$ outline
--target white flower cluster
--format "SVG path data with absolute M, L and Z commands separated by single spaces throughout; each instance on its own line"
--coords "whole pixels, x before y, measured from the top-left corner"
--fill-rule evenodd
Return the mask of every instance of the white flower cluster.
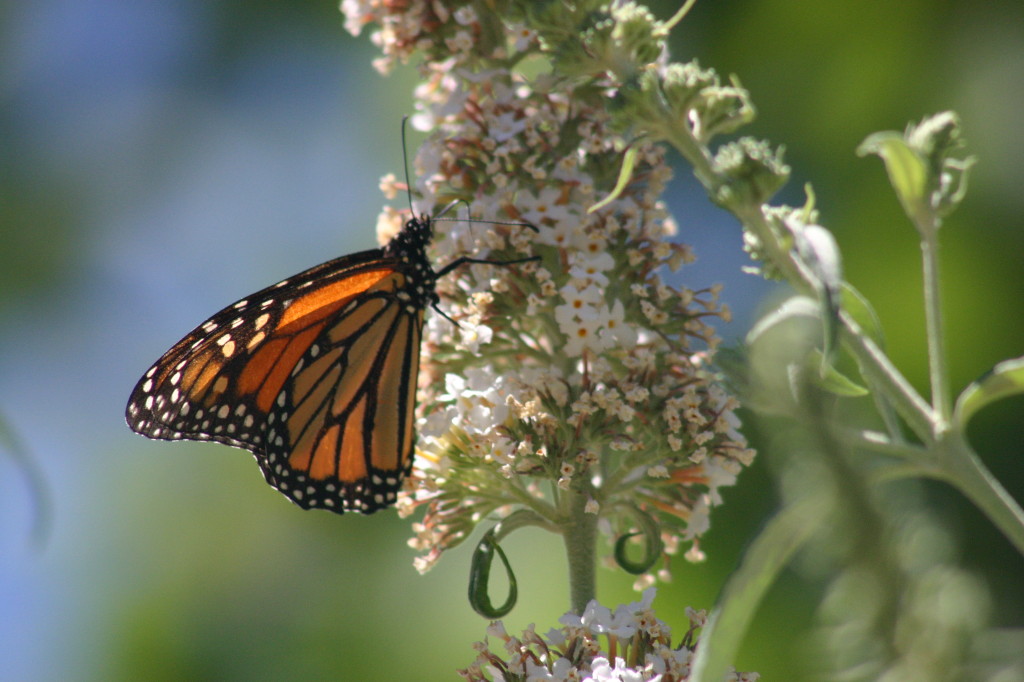
M 502 25 L 498 16 L 479 16 L 468 3 L 345 1 L 348 28 L 356 32 L 370 22 L 389 65 L 418 51 L 425 56 L 413 125 L 433 132 L 416 156 L 417 209 L 430 213 L 454 202 L 475 221 L 435 221 L 434 255 L 439 268 L 463 256 L 492 263 L 465 265 L 437 283 L 444 316 L 427 315 L 420 378 L 420 451 L 399 511 L 428 508 L 412 545 L 423 553 L 417 567 L 430 568 L 443 551 L 464 539 L 480 519 L 500 517 L 523 505 L 555 524 L 575 495 L 611 539 L 636 532 L 636 515 L 620 512 L 626 505 L 657 522 L 666 554 L 658 575 L 668 578 L 667 557 L 686 540 L 688 560 L 702 557 L 696 541 L 709 526 L 709 511 L 722 501 L 719 493 L 754 456 L 736 429 L 736 400 L 724 392 L 708 364 L 719 341 L 707 320 L 729 317 L 715 290 L 695 291 L 668 286 L 660 276 L 694 260 L 690 248 L 670 240 L 677 228 L 658 197 L 672 173 L 659 146 L 633 141 L 632 179 L 598 211 L 586 210 L 617 183 L 623 138 L 611 125 L 604 95 L 589 100 L 568 89 L 571 84 L 545 75 L 530 81 L 515 71 L 516 60 L 541 51 L 536 35 L 520 26 Z M 397 212 L 385 211 L 381 225 L 401 224 Z M 397 184 L 389 177 L 381 185 L 392 196 Z
M 520 637 L 510 636 L 500 621 L 494 622 L 487 628 L 488 640 L 477 644 L 478 656 L 472 665 L 459 673 L 464 679 L 475 682 L 517 679 L 529 682 L 679 682 L 689 679 L 692 660 L 697 643 L 696 633 L 706 622 L 706 612 L 686 608 L 691 627 L 673 647 L 670 627 L 657 618 L 652 608 L 655 592 L 654 588 L 647 588 L 640 601 L 616 607 L 614 611 L 591 600 L 582 615 L 567 613 L 558 620 L 564 626 L 540 635 L 531 627 Z M 757 682 L 758 673 L 733 673 L 727 678 L 732 682 Z M 492 651 L 489 644 L 491 637 L 501 642 L 500 652 Z

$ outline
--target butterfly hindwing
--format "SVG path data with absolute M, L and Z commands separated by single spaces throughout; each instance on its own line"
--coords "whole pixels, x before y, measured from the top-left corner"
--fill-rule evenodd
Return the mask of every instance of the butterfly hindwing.
M 265 457 L 258 459 L 268 482 L 304 508 L 320 507 L 335 510 L 356 510 L 366 513 L 393 504 L 402 480 L 411 466 L 413 447 L 413 413 L 423 310 L 403 303 L 390 291 L 377 291 L 352 302 L 338 322 L 323 329 L 294 368 L 277 397 L 269 417 Z

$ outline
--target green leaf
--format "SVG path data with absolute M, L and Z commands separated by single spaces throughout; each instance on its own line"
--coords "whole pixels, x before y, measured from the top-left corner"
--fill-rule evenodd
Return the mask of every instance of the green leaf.
M 631 147 L 626 150 L 617 183 L 615 187 L 609 195 L 589 208 L 588 213 L 596 211 L 610 203 L 620 196 L 625 189 L 631 179 L 637 156 L 637 148 Z
M 985 406 L 1003 398 L 1024 393 L 1024 356 L 999 363 L 984 375 L 969 385 L 959 396 L 954 411 L 954 421 L 962 430 L 972 416 Z
M 737 571 L 730 577 L 721 594 L 720 600 L 712 611 L 702 632 L 689 678 L 690 682 L 720 682 L 735 662 L 742 640 L 767 592 L 798 549 L 804 544 L 823 519 L 816 505 L 805 502 L 785 509 L 769 520 L 747 550 Z
M 845 311 L 880 349 L 885 347 L 884 332 L 879 318 L 867 299 L 854 287 L 845 281 L 842 286 L 842 306 Z
M 772 330 L 777 329 L 785 323 L 796 320 L 820 320 L 820 308 L 814 299 L 806 296 L 798 295 L 789 298 L 776 307 L 773 311 L 765 315 L 755 323 L 746 336 L 746 345 L 751 347 Z
M 822 372 L 816 379 L 816 383 L 825 390 L 835 395 L 843 397 L 860 397 L 868 394 L 868 390 L 850 379 L 838 371 L 828 362 L 820 351 L 814 349 L 812 356 L 819 359 Z
M 893 131 L 885 131 L 872 134 L 865 139 L 857 149 L 858 155 L 863 156 L 870 154 L 877 154 L 884 162 L 890 181 L 907 214 L 913 219 L 928 207 L 927 197 L 929 170 L 928 161 L 907 143 L 902 135 Z
M 768 414 L 790 414 L 797 411 L 803 384 L 807 381 L 808 360 L 812 351 L 822 347 L 822 332 L 821 309 L 817 300 L 808 296 L 792 296 L 757 322 L 746 337 L 750 360 L 750 392 L 745 401 Z

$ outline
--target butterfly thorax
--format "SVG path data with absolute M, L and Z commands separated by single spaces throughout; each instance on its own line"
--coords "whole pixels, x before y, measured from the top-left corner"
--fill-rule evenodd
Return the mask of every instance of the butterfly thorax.
M 384 255 L 401 260 L 408 277 L 408 282 L 402 291 L 410 297 L 407 303 L 411 306 L 421 310 L 437 304 L 439 300 L 435 290 L 437 277 L 427 257 L 426 250 L 433 236 L 433 229 L 430 217 L 422 214 L 419 218 L 414 217 L 407 221 L 402 229 L 383 249 Z

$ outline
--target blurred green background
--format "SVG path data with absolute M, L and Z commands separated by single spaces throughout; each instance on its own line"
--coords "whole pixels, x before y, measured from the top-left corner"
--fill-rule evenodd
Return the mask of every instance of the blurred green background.
M 122 420 L 125 399 L 141 372 L 182 334 L 227 302 L 329 257 L 373 245 L 380 175 L 400 169 L 399 120 L 412 110 L 410 69 L 383 79 L 372 70 L 370 41 L 345 34 L 334 1 L 37 0 L 0 5 L 0 412 L 32 454 L 49 487 L 50 529 L 41 548 L 29 541 L 37 501 L 11 458 L 0 460 L 0 676 L 10 680 L 447 679 L 471 661 L 486 623 L 470 611 L 465 596 L 469 547 L 453 551 L 426 577 L 412 570 L 408 523 L 387 512 L 367 518 L 302 511 L 268 488 L 248 454 L 216 445 L 152 443 L 131 434 Z M 1018 2 L 961 3 L 927 0 L 881 3 L 787 0 L 703 0 L 674 34 L 674 56 L 738 75 L 752 93 L 760 116 L 749 132 L 785 145 L 794 176 L 781 200 L 802 204 L 801 184 L 813 180 L 823 218 L 843 248 L 847 276 L 875 303 L 885 325 L 890 353 L 922 391 L 926 377 L 917 244 L 876 160 L 857 159 L 853 150 L 865 136 L 950 107 L 960 112 L 977 165 L 967 201 L 945 226 L 943 262 L 953 384 L 959 388 L 1003 358 L 1024 354 L 1024 6 Z M 675 583 L 662 587 L 655 605 L 678 628 L 684 604 L 709 608 L 744 546 L 774 505 L 772 486 L 761 461 L 729 491 L 704 545 L 709 562 L 676 568 Z M 682 166 L 667 198 L 701 261 L 681 274 L 690 287 L 723 282 L 737 321 L 721 329 L 727 340 L 742 336 L 770 288 L 741 272 L 739 227 L 709 206 Z M 821 587 L 793 573 L 773 589 L 736 667 L 763 672 L 765 680 L 803 680 L 814 654 L 801 647 Z M 998 624 L 1024 626 L 1024 562 L 972 507 L 940 485 L 926 491 L 961 544 L 964 563 L 986 579 L 996 598 Z M 561 546 L 529 529 L 513 537 L 506 548 L 520 578 L 521 603 L 506 621 L 511 632 L 534 622 L 543 633 L 567 607 Z M 1024 498 L 1024 400 L 1012 400 L 979 414 L 971 437 L 987 463 L 1019 500 Z M 599 576 L 601 601 L 612 605 L 635 598 L 628 578 L 603 570 Z M 655 3 L 658 16 L 670 17 L 676 3 Z

